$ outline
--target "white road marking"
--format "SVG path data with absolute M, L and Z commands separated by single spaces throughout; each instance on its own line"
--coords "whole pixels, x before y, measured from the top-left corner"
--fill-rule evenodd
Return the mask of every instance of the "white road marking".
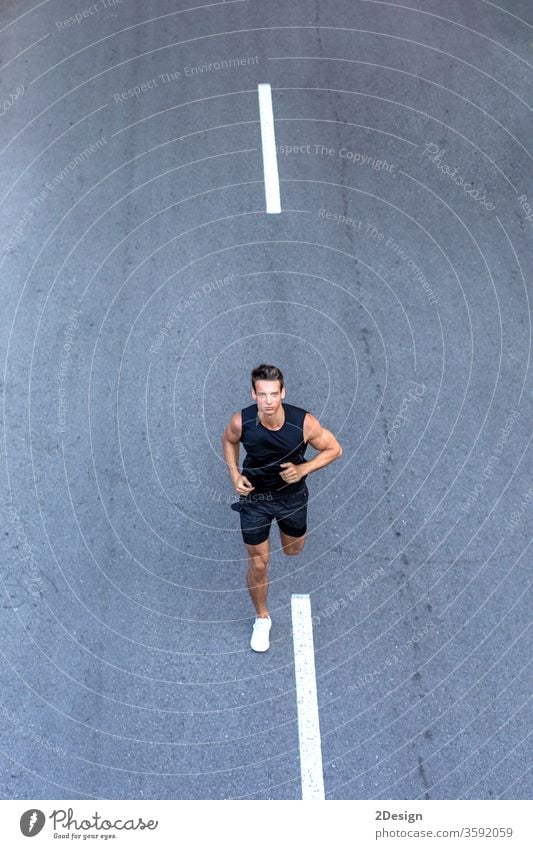
M 292 594 L 291 600 L 297 700 L 300 758 L 302 789 L 302 799 L 325 799 L 316 681 L 310 596 L 306 594 Z
M 258 90 L 263 160 L 266 212 L 272 214 L 281 213 L 280 189 L 276 148 L 271 88 L 270 84 L 258 84 Z

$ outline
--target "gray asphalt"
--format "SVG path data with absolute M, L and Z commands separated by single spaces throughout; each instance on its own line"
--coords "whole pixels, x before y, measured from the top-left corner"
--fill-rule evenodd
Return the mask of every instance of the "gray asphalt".
M 121 0 L 94 3 L 10 1 L 0 6 L 2 196 L 0 222 L 3 461 L 2 467 L 1 795 L 17 799 L 299 799 L 301 788 L 290 606 L 291 592 L 311 594 L 325 787 L 327 799 L 527 799 L 532 791 L 529 753 L 532 485 L 531 297 L 533 216 L 532 121 L 533 15 L 527 0 L 421 2 L 234 0 L 216 3 Z M 283 556 L 275 529 L 271 537 L 271 650 L 261 657 L 248 649 L 253 613 L 245 583 L 245 554 L 219 438 L 232 413 L 250 403 L 249 371 L 261 362 L 275 362 L 285 375 L 288 402 L 310 409 L 344 446 L 341 460 L 309 476 L 309 533 L 300 557 Z M 256 85 L 272 84 L 283 214 L 266 215 Z

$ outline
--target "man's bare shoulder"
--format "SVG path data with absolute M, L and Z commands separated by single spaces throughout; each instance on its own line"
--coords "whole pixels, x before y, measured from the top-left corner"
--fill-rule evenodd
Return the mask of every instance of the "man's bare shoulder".
M 303 429 L 304 441 L 319 451 L 334 449 L 338 451 L 338 456 L 342 456 L 343 450 L 333 433 L 322 425 L 318 419 L 313 414 L 306 412 Z
M 304 441 L 308 442 L 319 435 L 321 431 L 321 425 L 318 419 L 310 412 L 306 411 L 303 424 L 303 429 Z

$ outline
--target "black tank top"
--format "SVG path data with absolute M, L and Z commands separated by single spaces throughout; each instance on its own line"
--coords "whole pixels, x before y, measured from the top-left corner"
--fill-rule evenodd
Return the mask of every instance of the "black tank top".
M 247 453 L 243 463 L 242 472 L 250 481 L 255 488 L 254 492 L 268 492 L 282 494 L 299 491 L 304 488 L 307 475 L 303 476 L 297 483 L 287 484 L 279 474 L 282 470 L 280 463 L 291 462 L 296 465 L 303 463 L 307 444 L 304 440 L 303 427 L 306 409 L 282 402 L 285 418 L 283 426 L 277 430 L 271 430 L 262 425 L 259 418 L 257 404 L 253 404 L 241 410 L 242 424 L 241 442 Z

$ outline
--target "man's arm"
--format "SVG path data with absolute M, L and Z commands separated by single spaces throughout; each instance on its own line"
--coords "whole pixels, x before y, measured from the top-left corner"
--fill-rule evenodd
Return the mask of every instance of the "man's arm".
M 312 414 L 307 411 L 304 421 L 304 441 L 308 443 L 319 452 L 315 457 L 301 465 L 304 475 L 326 466 L 341 456 L 344 451 L 332 432 L 321 426 L 319 420 Z
M 222 445 L 224 457 L 228 467 L 233 484 L 235 484 L 240 475 L 239 464 L 240 441 L 242 430 L 242 420 L 241 413 L 238 412 L 233 415 L 223 433 L 222 438 Z
M 329 464 L 342 455 L 342 448 L 333 434 L 321 425 L 318 419 L 312 414 L 307 411 L 304 421 L 303 433 L 304 441 L 312 445 L 319 453 L 309 461 L 296 465 L 289 463 L 280 463 L 283 470 L 280 474 L 286 482 L 291 483 L 312 472 Z
M 245 475 L 241 474 L 239 470 L 239 444 L 242 431 L 242 417 L 240 412 L 233 415 L 222 436 L 222 443 L 224 456 L 228 467 L 233 484 L 237 492 L 241 495 L 245 495 L 251 492 L 255 488 Z

